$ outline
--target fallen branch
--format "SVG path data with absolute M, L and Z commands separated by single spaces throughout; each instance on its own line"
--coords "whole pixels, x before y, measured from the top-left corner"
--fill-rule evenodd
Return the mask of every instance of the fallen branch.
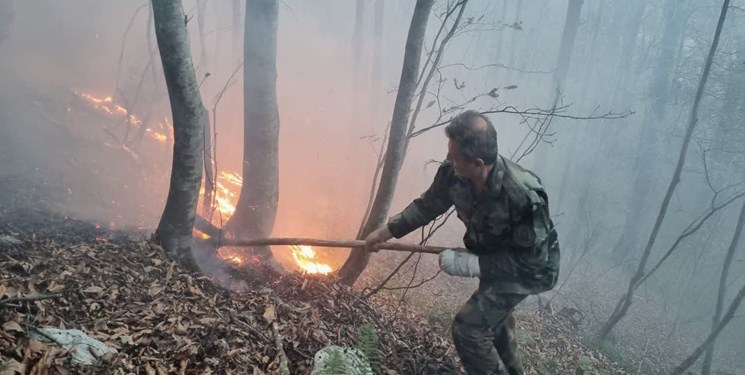
M 389 250 L 424 253 L 438 254 L 445 250 L 450 249 L 457 251 L 467 251 L 464 249 L 458 248 L 430 246 L 385 242 L 369 246 L 362 240 L 330 240 L 307 238 L 263 238 L 265 239 L 241 240 L 224 239 L 220 241 L 219 246 L 249 247 L 258 246 L 281 245 L 303 245 L 324 247 L 369 249 L 369 251 L 384 250 Z
M 279 373 L 282 375 L 290 375 L 287 356 L 283 348 L 282 342 L 282 338 L 279 332 L 276 322 L 271 322 L 271 329 L 273 333 L 275 346 L 278 353 L 280 359 L 279 368 Z
M 14 297 L 0 300 L 0 306 L 10 303 L 15 302 L 26 302 L 37 301 L 62 297 L 62 293 L 56 293 L 54 294 L 43 294 L 30 296 L 20 297 Z

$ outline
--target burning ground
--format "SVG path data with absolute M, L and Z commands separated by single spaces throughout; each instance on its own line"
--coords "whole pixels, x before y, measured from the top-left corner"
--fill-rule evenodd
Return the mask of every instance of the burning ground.
M 163 206 L 171 138 L 170 120 L 159 115 L 131 111 L 125 103 L 83 90 L 69 88 L 36 90 L 19 84 L 20 90 L 4 91 L 0 115 L 23 114 L 2 119 L 9 126 L 2 131 L 8 146 L 0 149 L 0 253 L 0 373 L 116 373 L 117 369 L 137 373 L 276 373 L 279 362 L 276 337 L 287 355 L 292 373 L 308 374 L 315 351 L 329 344 L 354 346 L 362 324 L 372 323 L 381 341 L 382 371 L 405 374 L 452 374 L 460 371 L 448 330 L 449 320 L 426 316 L 414 306 L 399 307 L 398 295 L 384 293 L 365 299 L 356 291 L 342 286 L 331 276 L 321 276 L 337 268 L 336 259 L 327 259 L 322 250 L 303 246 L 274 252 L 288 255 L 280 260 L 285 268 L 305 272 L 281 274 L 238 249 L 223 248 L 216 258 L 208 251 L 204 255 L 205 274 L 188 273 L 177 266 L 156 246 L 147 241 Z M 589 372 L 620 373 L 605 357 L 583 347 L 571 333 L 571 319 L 523 310 L 519 314 L 527 370 L 532 374 Z M 91 369 L 70 364 L 70 355 L 49 341 L 30 339 L 31 331 L 42 326 L 81 330 L 120 351 Z M 208 213 L 211 223 L 221 228 L 233 212 L 243 179 L 229 168 L 217 174 L 213 199 L 215 210 Z M 439 315 L 449 317 L 463 298 L 463 289 L 452 288 L 436 298 L 456 301 Z M 205 239 L 206 234 L 195 232 L 195 240 Z
M 44 189 L 22 188 L 22 182 L 5 180 L 0 187 L 4 190 L 0 220 L 0 296 L 0 358 L 3 374 L 49 373 L 116 373 L 120 371 L 148 374 L 187 373 L 252 374 L 277 373 L 280 358 L 275 339 L 279 338 L 293 374 L 309 374 L 314 353 L 328 344 L 354 346 L 364 323 L 373 324 L 380 339 L 381 371 L 387 374 L 459 374 L 459 365 L 449 336 L 447 320 L 429 319 L 406 307 L 398 308 L 396 296 L 384 294 L 366 300 L 355 291 L 338 284 L 333 277 L 303 273 L 278 273 L 272 268 L 246 260 L 212 258 L 211 268 L 221 270 L 210 274 L 190 273 L 183 270 L 165 255 L 159 247 L 145 240 L 131 240 L 132 233 L 103 228 L 28 205 L 48 193 Z M 600 354 L 584 348 L 573 334 L 573 320 L 561 314 L 551 316 L 535 311 L 521 311 L 518 317 L 528 373 L 622 373 Z M 101 359 L 95 367 L 83 367 L 71 363 L 69 353 L 44 340 L 30 338 L 34 329 L 43 326 L 80 330 L 118 350 L 118 354 Z

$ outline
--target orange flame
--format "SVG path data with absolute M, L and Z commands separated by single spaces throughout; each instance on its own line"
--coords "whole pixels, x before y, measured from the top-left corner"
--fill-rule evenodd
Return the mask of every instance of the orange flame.
M 292 254 L 297 264 L 304 272 L 312 274 L 321 274 L 326 275 L 332 272 L 331 266 L 316 261 L 316 253 L 311 246 L 300 245 L 298 246 L 289 246 L 292 250 Z
M 137 116 L 130 114 L 128 110 L 120 105 L 113 103 L 113 97 L 98 98 L 91 94 L 74 92 L 87 102 L 93 105 L 94 108 L 111 116 L 124 116 L 131 126 L 138 127 L 143 125 L 141 120 Z M 146 128 L 146 133 L 149 137 L 159 142 L 163 143 L 167 140 L 167 136 L 150 128 Z
M 223 215 L 221 219 L 215 214 L 212 219 L 214 225 L 221 225 L 220 220 L 225 221 L 230 218 L 235 211 L 236 205 L 243 182 L 242 176 L 238 173 L 224 172 L 219 173 L 215 179 L 215 186 L 214 195 L 215 209 Z M 299 245 L 301 246 L 290 246 L 293 258 L 300 269 L 309 274 L 319 274 L 326 275 L 334 271 L 330 265 L 319 262 L 316 256 L 316 251 L 310 246 Z M 237 265 L 241 265 L 246 261 L 239 256 L 229 253 L 219 253 L 222 258 Z M 205 239 L 209 239 L 208 235 L 195 229 L 194 234 Z M 200 191 L 200 198 L 204 197 L 205 191 L 204 186 Z M 202 199 L 199 200 L 201 205 Z

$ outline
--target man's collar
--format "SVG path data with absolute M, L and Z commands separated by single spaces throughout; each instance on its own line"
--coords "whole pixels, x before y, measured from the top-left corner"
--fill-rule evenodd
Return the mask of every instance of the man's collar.
M 487 177 L 486 190 L 492 193 L 497 193 L 501 192 L 506 167 L 505 166 L 501 156 L 497 155 L 496 159 Z

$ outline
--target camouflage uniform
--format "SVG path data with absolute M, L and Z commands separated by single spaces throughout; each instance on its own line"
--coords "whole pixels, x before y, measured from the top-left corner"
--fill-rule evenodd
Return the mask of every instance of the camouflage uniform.
M 469 251 L 479 256 L 480 282 L 478 289 L 456 315 L 452 329 L 455 344 L 464 366 L 469 374 L 523 374 L 514 333 L 515 323 L 512 313 L 515 306 L 530 294 L 536 294 L 553 288 L 557 281 L 560 255 L 556 233 L 549 216 L 548 199 L 538 177 L 515 163 L 498 156 L 487 178 L 486 185 L 481 193 L 476 194 L 469 181 L 456 177 L 450 162 L 444 162 L 439 168 L 432 184 L 426 192 L 388 222 L 388 229 L 398 239 L 433 220 L 454 205 L 458 216 L 467 227 L 463 242 Z

